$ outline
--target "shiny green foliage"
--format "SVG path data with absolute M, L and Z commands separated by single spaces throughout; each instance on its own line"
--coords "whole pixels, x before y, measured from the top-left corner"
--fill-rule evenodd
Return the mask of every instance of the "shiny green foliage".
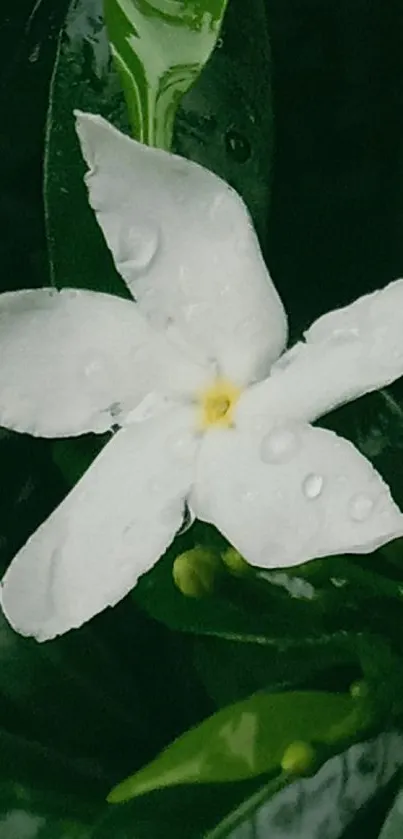
M 228 0 L 189 0 L 185 3 L 180 0 L 104 0 L 105 19 L 112 52 L 117 66 L 125 94 L 134 136 L 146 144 L 168 149 L 171 145 L 174 119 L 177 107 L 184 93 L 191 87 L 210 55 L 219 36 L 220 27 Z
M 318 744 L 336 746 L 361 733 L 369 721 L 365 708 L 352 697 L 327 693 L 289 692 L 285 693 L 262 693 L 220 711 L 178 739 L 150 764 L 114 788 L 107 798 L 112 803 L 122 802 L 160 787 L 189 783 L 206 783 L 239 781 L 287 768 L 291 775 L 299 772 L 296 759 L 289 752 L 283 765 L 284 754 L 295 741 L 313 741 Z

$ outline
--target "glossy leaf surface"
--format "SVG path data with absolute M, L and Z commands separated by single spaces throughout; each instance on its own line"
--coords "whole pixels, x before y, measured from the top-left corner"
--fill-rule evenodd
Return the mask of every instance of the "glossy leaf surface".
M 131 777 L 121 783 L 110 793 L 108 800 L 116 804 L 156 788 L 186 783 L 202 783 L 238 781 L 263 774 L 279 771 L 282 759 L 287 747 L 295 741 L 313 741 L 331 746 L 358 733 L 368 721 L 363 709 L 351 697 L 333 694 L 319 693 L 290 692 L 283 694 L 259 694 L 222 710 L 179 738 L 150 764 Z
M 376 739 L 353 746 L 343 753 L 332 758 L 312 777 L 301 779 L 274 795 L 272 783 L 262 785 L 261 778 L 254 782 L 216 785 L 192 785 L 161 789 L 136 798 L 129 802 L 109 808 L 109 813 L 94 832 L 95 839 L 134 839 L 147 839 L 151 836 L 155 839 L 230 839 L 285 839 L 298 839 L 302 837 L 336 839 L 344 834 L 344 830 L 361 808 L 393 777 L 403 760 L 403 742 L 400 735 L 392 732 Z M 350 832 L 348 839 L 360 834 Z
M 125 93 L 133 134 L 139 140 L 149 145 L 170 149 L 175 113 L 180 100 L 185 92 L 191 87 L 210 55 L 218 38 L 227 0 L 189 0 L 185 4 L 176 0 L 114 0 L 104 0 L 105 17 L 111 48 Z

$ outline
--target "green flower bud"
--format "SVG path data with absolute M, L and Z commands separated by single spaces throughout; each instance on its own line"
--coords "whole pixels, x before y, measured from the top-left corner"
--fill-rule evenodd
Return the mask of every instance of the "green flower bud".
M 228 548 L 222 555 L 222 560 L 229 572 L 235 576 L 242 577 L 249 575 L 253 569 L 248 562 L 242 557 L 240 553 L 233 548 Z
M 303 741 L 296 741 L 288 746 L 283 755 L 281 762 L 281 767 L 283 771 L 293 775 L 300 776 L 309 775 L 315 769 L 317 758 L 316 752 L 314 748 L 310 743 Z
M 180 555 L 174 560 L 172 572 L 174 583 L 182 594 L 187 597 L 200 598 L 212 593 L 215 589 L 217 580 L 220 575 L 220 569 L 221 563 L 219 557 L 212 551 L 202 547 L 197 547 Z
M 367 683 L 363 680 L 352 683 L 350 687 L 350 694 L 353 698 L 358 700 L 367 698 L 369 694 L 369 688 Z

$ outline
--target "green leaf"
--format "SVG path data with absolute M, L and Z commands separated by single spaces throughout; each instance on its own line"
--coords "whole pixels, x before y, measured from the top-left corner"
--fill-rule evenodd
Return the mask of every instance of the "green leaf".
M 368 724 L 368 718 L 363 706 L 350 696 L 316 692 L 291 692 L 274 694 L 261 693 L 220 711 L 177 739 L 152 762 L 114 788 L 108 797 L 109 802 L 116 803 L 128 800 L 156 788 L 188 783 L 218 783 L 243 780 L 264 774 L 279 771 L 285 751 L 295 741 L 313 741 L 324 745 L 333 746 L 357 734 Z
M 245 698 L 256 691 L 264 689 L 281 690 L 296 688 L 308 689 L 317 686 L 325 685 L 329 689 L 334 688 L 338 690 L 348 688 L 353 681 L 360 679 L 361 673 L 354 648 L 334 637 L 313 640 L 305 639 L 290 641 L 284 649 L 280 640 L 277 645 L 266 645 L 257 642 L 231 641 L 218 637 L 200 636 L 194 641 L 194 660 L 197 671 L 209 694 L 219 708 Z
M 346 826 L 351 823 L 355 815 L 391 778 L 403 762 L 403 738 L 393 732 L 364 743 L 357 744 L 326 762 L 314 776 L 299 779 L 274 796 L 272 780 L 262 785 L 262 777 L 252 781 L 214 784 L 193 784 L 158 789 L 120 805 L 110 807 L 107 816 L 96 826 L 93 839 L 192 839 L 253 837 L 259 839 L 284 836 L 313 837 L 330 836 L 340 839 Z M 370 824 L 363 836 L 373 839 L 378 835 Z M 362 838 L 359 830 L 352 830 L 348 839 Z
M 0 144 L 0 179 L 2 186 L 0 206 L 0 256 L 1 274 L 0 283 L 2 291 L 48 284 L 48 272 L 42 198 L 40 189 L 42 173 L 43 133 L 48 97 L 49 83 L 55 57 L 58 31 L 64 18 L 68 4 L 67 0 L 21 0 L 3 6 L 0 18 L 0 110 L 3 115 Z
M 183 95 L 192 85 L 209 57 L 218 38 L 221 24 L 228 0 L 189 0 L 185 3 L 175 0 L 167 4 L 157 0 L 104 0 L 105 16 L 112 52 L 116 62 L 125 94 L 134 136 L 146 144 L 167 149 L 171 147 L 174 117 L 179 103 Z
M 149 573 L 143 576 L 132 593 L 134 600 L 151 615 L 172 629 L 191 633 L 197 636 L 209 636 L 227 642 L 240 642 L 264 647 L 267 653 L 257 654 L 261 661 L 260 673 L 272 674 L 273 684 L 301 684 L 314 668 L 358 664 L 360 660 L 360 639 L 368 636 L 368 646 L 375 636 L 389 636 L 394 643 L 398 642 L 402 618 L 401 583 L 387 576 L 385 563 L 381 557 L 366 558 L 361 564 L 350 558 L 334 557 L 309 563 L 298 568 L 269 572 L 255 571 L 241 580 L 224 572 L 211 595 L 198 599 L 185 597 L 174 585 L 172 571 L 175 555 L 191 548 L 193 544 L 205 544 L 218 553 L 226 548 L 225 540 L 212 530 L 196 523 L 172 548 Z M 248 652 L 240 649 L 238 668 L 236 662 L 236 645 L 212 652 L 213 667 L 216 653 L 225 671 L 231 664 L 227 657 L 233 658 L 235 670 L 250 688 L 247 693 L 265 684 L 247 683 Z M 222 680 L 221 691 L 228 699 L 231 678 Z M 236 699 L 246 694 L 241 684 L 232 697 Z
M 242 800 L 254 794 L 260 785 L 255 781 L 215 785 L 211 784 L 174 787 L 160 789 L 115 807 L 109 807 L 105 817 L 100 819 L 90 839 L 152 839 L 201 839 L 206 831 L 223 819 L 227 813 L 237 808 Z

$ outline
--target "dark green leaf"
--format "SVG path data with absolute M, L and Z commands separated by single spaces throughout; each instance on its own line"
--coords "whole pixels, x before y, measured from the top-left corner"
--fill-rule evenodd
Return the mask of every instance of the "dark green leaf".
M 3 4 L 0 19 L 0 109 L 3 117 L 0 140 L 0 178 L 2 186 L 0 205 L 0 240 L 1 290 L 44 285 L 48 283 L 48 272 L 41 187 L 43 155 L 43 142 L 49 82 L 56 49 L 58 30 L 63 20 L 67 6 L 67 0 L 20 0 L 16 3 Z

